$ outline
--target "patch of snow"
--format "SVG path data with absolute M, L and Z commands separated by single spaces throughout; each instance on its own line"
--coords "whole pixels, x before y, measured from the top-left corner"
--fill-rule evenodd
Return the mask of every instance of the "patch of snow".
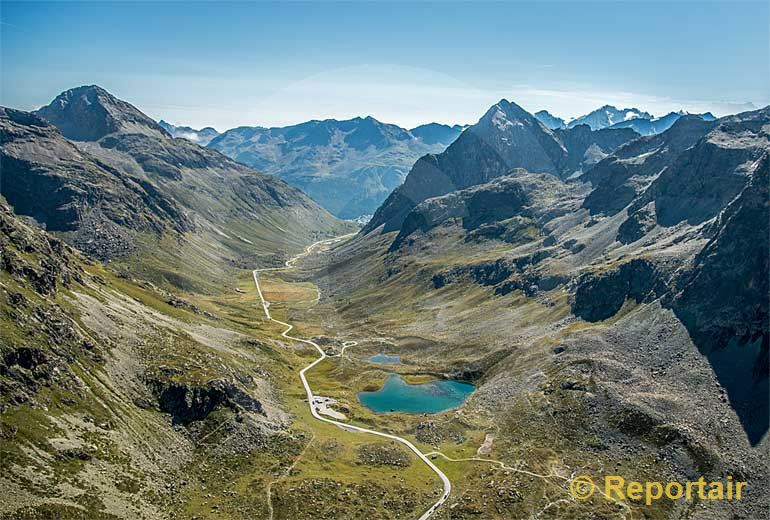
M 507 128 L 514 125 L 506 117 L 505 113 L 500 109 L 498 108 L 494 115 L 492 119 L 493 124 L 500 130 L 503 131 Z

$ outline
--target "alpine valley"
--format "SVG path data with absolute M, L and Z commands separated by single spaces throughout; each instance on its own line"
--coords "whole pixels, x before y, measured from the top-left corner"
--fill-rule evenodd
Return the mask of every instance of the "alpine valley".
M 768 327 L 770 107 L 722 117 L 674 112 L 659 119 L 644 111 L 605 106 L 571 122 L 501 99 L 470 126 L 427 124 L 409 130 L 369 118 L 315 120 L 283 128 L 241 127 L 221 132 L 160 123 L 96 85 L 69 89 L 35 112 L 0 107 L 0 305 L 0 517 L 18 519 L 398 519 L 767 519 L 770 503 Z M 627 481 L 720 481 L 729 477 L 749 483 L 741 500 L 643 500 L 595 495 L 578 501 L 569 490 L 577 476 L 621 476 Z M 351 220 L 370 213 L 372 218 L 361 228 Z

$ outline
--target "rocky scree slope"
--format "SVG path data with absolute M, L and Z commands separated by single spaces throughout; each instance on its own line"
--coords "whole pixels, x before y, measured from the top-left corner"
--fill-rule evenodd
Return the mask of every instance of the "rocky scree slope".
M 226 317 L 206 312 L 145 282 L 122 280 L 100 265 L 92 263 L 64 242 L 14 215 L 5 204 L 0 204 L 0 324 L 3 338 L 0 349 L 0 480 L 5 500 L 0 503 L 0 516 L 15 518 L 169 518 L 184 510 L 196 497 L 208 466 L 220 467 L 255 453 L 265 453 L 268 445 L 286 444 L 288 416 L 277 404 L 264 368 L 270 361 L 259 352 L 272 340 L 256 340 Z M 260 493 L 250 516 L 263 514 Z
M 767 442 L 768 422 L 768 246 L 768 177 L 770 146 L 770 108 L 720 119 L 713 123 L 681 120 L 665 133 L 659 147 L 646 149 L 654 141 L 644 137 L 638 141 L 644 145 L 634 161 L 636 173 L 645 172 L 638 164 L 652 163 L 643 175 L 651 179 L 642 183 L 628 183 L 628 169 L 622 168 L 617 172 L 632 200 L 623 210 L 608 209 L 620 217 L 617 229 L 617 253 L 611 255 L 613 268 L 588 268 L 577 280 L 573 312 L 591 321 L 607 319 L 619 312 L 626 299 L 651 303 L 658 300 L 664 309 L 670 309 L 687 332 L 688 341 L 706 358 L 718 382 L 722 399 L 729 403 L 743 430 L 739 435 L 760 449 Z M 589 173 L 598 184 L 592 195 L 603 189 L 602 181 Z M 596 210 L 597 197 L 588 205 Z M 672 155 L 679 144 L 681 152 Z

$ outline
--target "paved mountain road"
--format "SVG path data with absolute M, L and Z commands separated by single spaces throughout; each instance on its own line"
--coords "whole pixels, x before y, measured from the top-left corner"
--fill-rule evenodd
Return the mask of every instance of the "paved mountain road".
M 344 236 L 319 241 L 307 247 L 304 252 L 293 257 L 286 262 L 284 267 L 280 267 L 257 269 L 253 270 L 253 277 L 266 318 L 287 328 L 280 334 L 288 339 L 313 346 L 318 352 L 320 356 L 304 368 L 300 370 L 299 375 L 306 392 L 308 404 L 311 413 L 316 420 L 335 425 L 348 431 L 371 434 L 396 441 L 406 446 L 429 467 L 432 471 L 438 475 L 443 484 L 443 494 L 431 507 L 420 516 L 418 520 L 426 520 L 432 516 L 440 506 L 445 503 L 451 493 L 451 483 L 446 475 L 424 454 L 413 444 L 408 440 L 398 436 L 345 423 L 321 416 L 313 405 L 313 394 L 305 373 L 328 357 L 322 348 L 313 341 L 296 337 L 289 334 L 294 327 L 290 324 L 273 318 L 270 314 L 269 308 L 270 304 L 264 297 L 259 282 L 259 272 L 285 270 L 293 268 L 298 260 L 309 255 L 318 246 L 330 244 L 343 240 L 351 235 Z

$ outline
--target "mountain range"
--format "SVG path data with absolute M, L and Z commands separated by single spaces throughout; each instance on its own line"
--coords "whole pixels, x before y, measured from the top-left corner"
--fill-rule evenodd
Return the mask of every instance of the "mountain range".
M 335 120 L 311 121 L 297 125 L 277 128 L 243 127 L 228 130 L 211 141 L 208 147 L 219 151 L 238 161 L 270 174 L 274 174 L 299 188 L 339 218 L 352 219 L 372 213 L 391 191 L 402 182 L 410 166 L 421 156 L 430 152 L 441 151 L 459 135 L 462 127 L 433 124 L 421 126 L 410 131 L 395 125 L 383 123 L 371 117 L 341 121 Z
M 579 175 L 583 168 L 600 161 L 620 145 L 637 137 L 637 133 L 629 129 L 604 129 L 594 132 L 585 124 L 566 129 L 549 130 L 534 116 L 517 105 L 506 100 L 502 100 L 487 111 L 479 122 L 465 130 L 442 154 L 424 156 L 415 163 L 404 182 L 389 196 L 364 229 L 365 233 L 383 225 L 386 232 L 398 229 L 411 209 L 427 199 L 486 182 L 503 175 L 515 168 L 522 168 L 532 172 L 547 173 L 564 178 Z
M 610 105 L 605 105 L 585 115 L 576 118 L 570 121 L 567 126 L 570 128 L 582 124 L 586 124 L 593 130 L 609 127 L 615 124 L 632 119 L 650 119 L 654 116 L 646 112 L 633 108 L 627 108 L 619 109 Z
M 0 107 L 0 326 L 0 486 L 12 500 L 1 501 L 0 515 L 15 518 L 411 518 L 433 509 L 442 485 L 421 461 L 393 440 L 405 438 L 446 472 L 453 489 L 436 514 L 456 518 L 766 518 L 770 506 L 768 449 L 770 420 L 770 257 L 770 107 L 716 119 L 680 113 L 658 119 L 632 109 L 599 113 L 579 124 L 548 126 L 543 117 L 503 98 L 467 128 L 431 124 L 408 130 L 369 119 L 313 121 L 292 127 L 233 129 L 213 139 L 236 157 L 191 142 L 98 86 L 84 86 L 64 92 L 34 113 Z M 295 164 L 292 181 L 303 182 L 299 164 L 316 164 L 315 178 L 373 178 L 425 149 L 364 228 L 342 221 L 284 179 L 275 164 Z M 633 481 L 718 481 L 730 476 L 751 483 L 743 500 L 675 501 L 575 500 L 569 492 L 574 474 L 601 476 L 611 472 Z M 475 386 L 461 406 L 434 414 L 374 413 L 358 399 L 396 377 L 411 388 L 444 379 Z M 308 379 L 336 420 L 387 432 L 387 440 L 318 421 L 309 401 Z M 399 361 L 385 366 L 371 358 L 379 353 Z M 379 161 L 380 174 L 365 169 L 364 160 Z M 265 173 L 243 163 L 263 163 Z
M 440 153 L 459 136 L 467 126 L 430 123 L 408 130 L 367 117 L 341 121 L 336 120 L 310 121 L 287 127 L 241 127 L 228 130 L 221 134 L 211 127 L 196 130 L 190 127 L 172 125 L 162 120 L 158 124 L 170 134 L 219 151 L 241 163 L 278 176 L 309 195 L 338 218 L 366 220 L 394 189 L 402 183 L 409 169 L 417 159 L 428 153 Z M 543 110 L 533 114 L 549 130 L 564 130 L 587 124 L 592 131 L 607 128 L 630 128 L 644 136 L 665 131 L 683 112 L 671 113 L 661 118 L 655 118 L 646 112 L 631 108 L 620 109 L 607 105 L 568 122 Z M 712 114 L 703 114 L 704 118 L 713 118 Z
M 587 125 L 593 130 L 598 130 L 604 128 L 630 128 L 642 135 L 651 135 L 663 132 L 672 126 L 675 121 L 686 113 L 682 111 L 671 112 L 659 118 L 635 108 L 618 109 L 610 105 L 606 105 L 588 114 L 576 118 L 567 123 L 564 119 L 554 116 L 544 109 L 533 114 L 550 130 L 570 128 L 583 124 Z M 699 115 L 702 119 L 712 121 L 716 118 L 709 112 Z
M 631 128 L 641 135 L 652 135 L 661 133 L 668 129 L 680 118 L 687 113 L 680 111 L 678 112 L 671 112 L 659 118 L 634 118 L 626 120 L 613 124 L 610 128 Z M 716 118 L 709 112 L 702 114 L 695 114 L 700 118 L 707 121 L 714 121 Z

